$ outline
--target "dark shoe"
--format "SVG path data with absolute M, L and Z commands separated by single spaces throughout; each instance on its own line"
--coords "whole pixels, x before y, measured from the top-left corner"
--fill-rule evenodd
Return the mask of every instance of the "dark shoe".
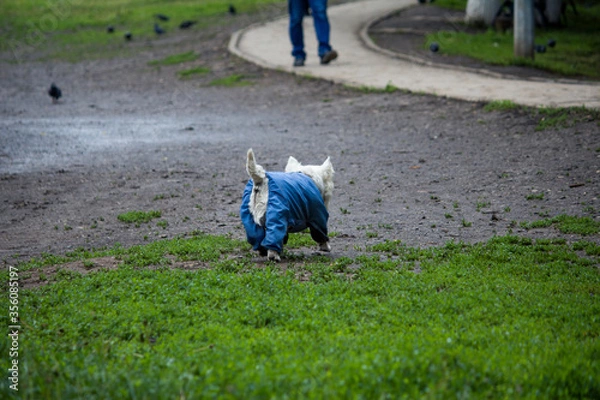
M 305 62 L 305 59 L 300 57 L 298 57 L 294 59 L 293 67 L 299 67 L 304 66 Z
M 327 52 L 322 56 L 321 57 L 321 62 L 319 62 L 323 65 L 329 64 L 330 62 L 334 60 L 338 57 L 338 53 L 334 50 L 331 50 Z

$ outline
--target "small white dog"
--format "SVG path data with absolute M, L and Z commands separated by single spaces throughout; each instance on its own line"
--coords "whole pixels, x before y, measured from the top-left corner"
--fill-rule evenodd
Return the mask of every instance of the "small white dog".
M 267 172 L 256 161 L 253 151 L 249 149 L 247 153 L 246 170 L 251 179 L 246 186 L 243 196 L 240 214 L 245 229 L 248 242 L 262 255 L 267 255 L 269 260 L 279 261 L 284 245 L 287 241 L 288 233 L 299 232 L 309 227 L 311 236 L 318 244 L 321 251 L 331 251 L 327 230 L 328 210 L 334 187 L 333 180 L 334 170 L 329 158 L 321 166 L 304 166 L 293 157 L 290 157 L 284 172 Z

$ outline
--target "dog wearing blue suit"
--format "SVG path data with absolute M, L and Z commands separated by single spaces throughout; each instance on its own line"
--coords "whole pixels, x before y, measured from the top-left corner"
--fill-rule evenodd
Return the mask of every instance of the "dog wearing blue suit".
M 256 161 L 253 151 L 249 149 L 247 153 L 246 169 L 250 178 L 244 190 L 240 212 L 240 216 L 245 229 L 248 242 L 262 255 L 266 255 L 271 261 L 279 261 L 289 233 L 300 232 L 308 228 L 312 238 L 318 243 L 320 251 L 330 251 L 327 223 L 329 216 L 328 209 L 333 190 L 333 178 L 334 170 L 329 158 L 320 166 L 304 166 L 293 157 L 289 158 L 285 172 L 267 172 Z

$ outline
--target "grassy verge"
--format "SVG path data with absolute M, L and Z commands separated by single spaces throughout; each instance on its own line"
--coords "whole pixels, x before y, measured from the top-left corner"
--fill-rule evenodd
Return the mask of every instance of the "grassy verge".
M 430 42 L 439 42 L 441 54 L 468 56 L 491 64 L 502 65 L 526 65 L 568 76 L 581 76 L 598 80 L 600 76 L 600 22 L 600 2 L 588 2 L 584 4 L 578 2 L 578 15 L 575 15 L 569 6 L 567 10 L 567 24 L 566 28 L 537 29 L 535 35 L 535 44 L 546 45 L 549 39 L 556 40 L 556 47 L 552 48 L 548 47 L 546 53 L 536 53 L 534 60 L 516 59 L 513 52 L 513 35 L 511 30 L 506 33 L 497 32 L 491 29 L 481 34 L 470 34 L 462 32 L 439 32 L 427 35 L 425 45 L 428 49 Z M 446 6 L 457 9 L 461 9 L 458 1 L 441 1 L 439 5 Z
M 129 42 L 124 41 L 124 32 L 131 32 L 133 42 L 157 37 L 153 29 L 155 21 L 166 31 L 166 35 L 179 30 L 178 26 L 182 21 L 189 20 L 198 21 L 192 29 L 221 24 L 232 17 L 229 13 L 230 0 L 181 0 L 174 2 L 150 2 L 143 0 L 112 0 L 108 1 L 92 0 L 87 1 L 75 0 L 56 1 L 36 0 L 3 0 L 0 15 L 0 24 L 2 31 L 0 38 L 0 51 L 12 52 L 17 61 L 40 52 L 50 52 L 51 56 L 67 59 L 87 58 L 117 52 L 121 54 L 127 50 Z M 235 3 L 238 13 L 254 13 L 269 4 L 282 3 L 282 0 L 247 0 Z M 156 13 L 169 16 L 169 21 L 160 21 L 155 18 Z M 114 33 L 107 33 L 108 26 L 113 26 Z
M 234 74 L 221 78 L 214 79 L 210 82 L 210 86 L 233 87 L 247 86 L 252 85 L 252 82 L 247 80 L 245 76 L 240 74 Z
M 542 131 L 548 129 L 566 128 L 585 121 L 598 121 L 600 124 L 600 111 L 595 109 L 591 109 L 584 107 L 546 107 L 536 108 L 521 106 L 509 100 L 499 100 L 490 102 L 484 106 L 484 111 L 491 112 L 498 111 L 500 112 L 505 111 L 518 110 L 529 114 L 536 118 L 538 122 L 536 127 L 536 131 Z
M 172 55 L 166 57 L 162 59 L 152 61 L 147 64 L 153 66 L 163 66 L 174 65 L 187 62 L 193 61 L 197 59 L 199 56 L 192 51 L 186 52 Z
M 600 246 L 587 241 L 569 245 L 563 240 L 533 240 L 511 236 L 499 237 L 478 245 L 453 244 L 431 249 L 408 248 L 399 242 L 382 242 L 356 258 L 309 257 L 282 265 L 254 265 L 246 244 L 222 237 L 197 235 L 190 238 L 161 241 L 129 249 L 117 248 L 94 253 L 81 250 L 66 256 L 70 259 L 90 260 L 109 253 L 121 261 L 119 269 L 88 274 L 59 274 L 53 284 L 19 292 L 19 312 L 21 325 L 19 363 L 21 375 L 19 398 L 173 398 L 263 398 L 457 398 L 541 398 L 598 397 L 600 368 L 600 273 Z M 193 271 L 168 267 L 173 262 L 195 261 L 203 267 Z M 40 259 L 19 266 L 21 277 L 41 266 Z M 7 337 L 0 341 L 0 350 L 8 355 Z M 5 378 L 0 387 L 5 394 L 12 394 Z M 66 261 L 46 256 L 46 264 Z M 301 245 L 305 239 L 301 234 L 296 244 Z

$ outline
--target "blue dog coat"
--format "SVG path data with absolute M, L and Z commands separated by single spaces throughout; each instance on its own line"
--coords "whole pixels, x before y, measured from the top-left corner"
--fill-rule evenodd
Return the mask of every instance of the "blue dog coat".
M 244 191 L 240 212 L 240 216 L 246 232 L 247 240 L 252 246 L 254 250 L 273 250 L 281 254 L 286 233 L 299 232 L 309 227 L 312 238 L 318 243 L 324 243 L 328 241 L 327 230 L 327 224 L 329 215 L 320 192 L 311 178 L 301 173 L 267 172 L 269 194 L 266 211 L 265 226 L 256 224 L 249 210 L 250 197 L 253 189 L 253 180 L 248 182 Z

